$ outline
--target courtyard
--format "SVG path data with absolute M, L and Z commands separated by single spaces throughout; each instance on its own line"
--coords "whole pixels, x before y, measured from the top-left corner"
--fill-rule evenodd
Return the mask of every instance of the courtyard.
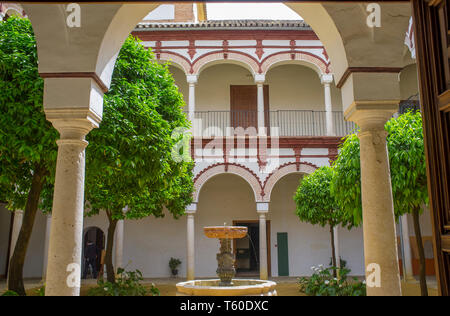
M 425 92 L 424 61 L 422 24 L 417 12 L 448 9 L 444 0 L 432 8 L 420 8 L 422 0 L 415 0 L 412 7 L 408 1 L 382 4 L 296 3 L 275 4 L 262 15 L 252 16 L 256 9 L 247 9 L 247 16 L 237 19 L 225 3 L 219 8 L 207 3 L 83 4 L 0 4 L 0 11 L 6 35 L 3 56 L 13 56 L 20 33 L 30 29 L 38 51 L 30 51 L 32 69 L 29 77 L 10 76 L 11 67 L 2 76 L 6 92 L 1 100 L 5 115 L 2 127 L 2 165 L 0 219 L 0 275 L 8 281 L 0 285 L 31 296 L 45 279 L 45 295 L 84 295 L 95 286 L 98 275 L 112 286 L 129 274 L 149 290 L 154 282 L 162 296 L 180 294 L 175 285 L 182 281 L 210 280 L 218 274 L 223 287 L 231 277 L 250 278 L 265 288 L 275 280 L 278 296 L 301 295 L 300 287 L 313 288 L 315 277 L 322 286 L 308 295 L 319 294 L 349 277 L 343 287 L 355 295 L 446 295 L 448 283 L 448 236 L 445 179 L 430 174 L 446 175 L 445 169 L 430 169 L 432 162 L 446 164 L 448 152 L 426 139 L 434 133 L 436 114 L 430 104 L 438 100 Z M 448 92 L 441 83 L 439 112 L 447 113 Z M 239 238 L 228 235 L 233 229 L 246 230 Z M 440 80 L 448 80 L 447 58 Z M 4 59 L 5 68 L 16 66 L 13 59 Z M 219 233 L 208 236 L 205 229 L 212 226 Z M 445 142 L 442 131 L 432 140 Z M 35 113 L 39 119 L 27 120 L 28 113 Z M 31 85 L 22 85 L 22 80 L 37 80 Z M 7 33 L 16 26 L 23 31 Z M 29 50 L 34 44 L 18 46 Z M 350 23 L 349 14 L 357 18 Z

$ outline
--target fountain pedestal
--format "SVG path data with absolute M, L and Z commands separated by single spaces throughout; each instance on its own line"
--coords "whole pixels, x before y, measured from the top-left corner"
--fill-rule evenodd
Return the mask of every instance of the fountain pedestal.
M 236 273 L 234 265 L 235 259 L 234 261 L 233 255 L 231 251 L 231 239 L 227 238 L 222 238 L 224 239 L 220 239 L 220 251 L 217 255 L 218 268 L 217 268 L 216 272 L 219 277 L 221 281 L 218 286 L 232 286 L 232 280 Z

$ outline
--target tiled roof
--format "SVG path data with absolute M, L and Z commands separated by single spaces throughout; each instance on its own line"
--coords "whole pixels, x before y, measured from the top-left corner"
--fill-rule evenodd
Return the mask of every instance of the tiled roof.
M 225 20 L 210 20 L 196 23 L 194 22 L 168 23 L 148 22 L 142 22 L 137 25 L 135 31 L 154 30 L 166 30 L 181 29 L 179 30 L 194 29 L 198 30 L 207 29 L 266 29 L 299 30 L 311 30 L 311 27 L 307 23 L 302 20 Z

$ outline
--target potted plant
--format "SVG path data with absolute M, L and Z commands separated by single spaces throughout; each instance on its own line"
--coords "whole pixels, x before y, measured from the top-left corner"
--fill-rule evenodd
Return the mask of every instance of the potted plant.
M 181 260 L 180 260 L 176 258 L 171 258 L 169 262 L 169 266 L 171 270 L 172 276 L 174 276 L 174 277 L 178 275 L 178 267 L 181 263 Z

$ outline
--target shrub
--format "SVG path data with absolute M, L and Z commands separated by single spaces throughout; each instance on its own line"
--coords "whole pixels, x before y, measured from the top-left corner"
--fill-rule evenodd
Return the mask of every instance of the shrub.
M 6 296 L 4 297 L 9 296 L 19 296 L 19 294 L 13 291 L 9 290 L 5 291 L 1 296 Z
M 38 296 L 42 296 L 41 297 L 45 296 L 45 285 L 35 290 L 35 294 Z
M 88 296 L 145 296 L 149 295 L 154 296 L 159 296 L 159 290 L 152 284 L 150 289 L 148 291 L 145 286 L 140 283 L 143 279 L 142 274 L 139 270 L 126 272 L 122 269 L 118 269 L 118 276 L 115 283 L 107 282 L 100 280 L 97 287 L 93 288 L 88 291 Z
M 312 267 L 313 271 L 315 271 L 311 277 L 307 278 L 305 277 L 299 278 L 300 292 L 304 293 L 309 296 L 366 296 L 366 289 L 365 282 L 360 282 L 356 277 L 351 281 L 347 280 L 350 269 L 344 268 L 340 268 L 340 278 L 333 278 L 333 273 L 336 269 L 336 267 L 325 268 L 321 265 L 318 267 Z

